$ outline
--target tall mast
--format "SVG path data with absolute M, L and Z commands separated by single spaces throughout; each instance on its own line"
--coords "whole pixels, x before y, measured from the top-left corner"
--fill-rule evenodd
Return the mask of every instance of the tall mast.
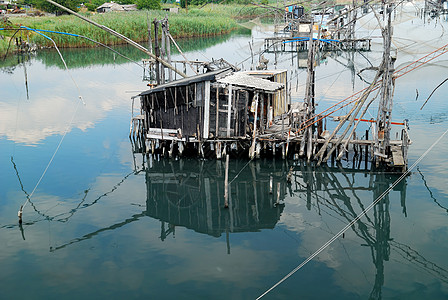
M 391 18 L 392 6 L 388 2 L 385 6 L 386 24 L 382 29 L 383 42 L 384 46 L 383 59 L 383 64 L 382 66 L 383 70 L 381 86 L 381 96 L 379 105 L 377 121 L 376 124 L 377 132 L 375 140 L 374 153 L 376 157 L 377 165 L 389 157 L 390 149 L 391 116 L 393 103 L 393 88 L 394 82 L 392 73 L 394 72 L 394 65 L 395 59 L 390 56 L 392 31 L 391 22 Z

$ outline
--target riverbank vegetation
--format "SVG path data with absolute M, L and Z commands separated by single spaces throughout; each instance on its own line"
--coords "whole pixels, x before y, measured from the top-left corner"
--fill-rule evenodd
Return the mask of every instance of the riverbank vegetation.
M 201 8 L 197 7 L 179 11 L 179 13 L 171 13 L 160 10 L 116 12 L 101 14 L 85 14 L 89 19 L 106 26 L 126 36 L 135 41 L 140 42 L 148 40 L 148 22 L 153 26 L 152 22 L 155 18 L 159 20 L 168 15 L 170 32 L 174 38 L 214 36 L 228 33 L 238 28 L 237 19 L 249 18 L 266 13 L 264 9 L 250 5 L 222 5 L 212 4 Z M 72 15 L 61 15 L 63 16 L 21 17 L 14 17 L 9 20 L 13 28 L 25 26 L 31 29 L 47 30 L 84 36 L 101 43 L 109 45 L 124 43 L 110 34 Z M 39 48 L 53 46 L 53 42 L 43 35 L 31 30 L 23 30 L 17 31 L 11 30 L 1 32 L 4 38 L 0 40 L 0 54 L 5 54 L 8 47 L 9 39 L 13 38 L 11 50 L 16 50 L 16 38 L 35 44 Z M 94 47 L 98 45 L 84 38 L 55 33 L 41 32 L 55 41 L 58 47 Z

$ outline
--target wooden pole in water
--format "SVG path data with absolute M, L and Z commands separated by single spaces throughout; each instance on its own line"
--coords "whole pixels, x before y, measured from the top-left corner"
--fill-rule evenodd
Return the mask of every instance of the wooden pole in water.
M 95 26 L 100 28 L 121 39 L 140 50 L 147 54 L 152 58 L 161 63 L 166 67 L 172 70 L 183 77 L 189 77 L 182 72 L 178 70 L 167 62 L 157 57 L 147 49 L 141 45 L 121 34 L 111 29 L 106 26 L 99 24 L 87 18 L 82 16 L 75 12 L 51 0 L 45 0 L 48 2 L 58 7 Z
M 255 106 L 253 130 L 253 137 L 252 144 L 250 148 L 249 153 L 250 159 L 253 159 L 255 154 L 256 140 L 256 136 L 257 128 L 256 123 L 257 125 L 258 109 L 258 98 L 259 96 L 257 91 L 253 99 L 254 102 L 255 100 Z
M 219 86 L 217 86 L 216 89 L 216 115 L 215 132 L 215 137 L 218 137 L 219 135 Z

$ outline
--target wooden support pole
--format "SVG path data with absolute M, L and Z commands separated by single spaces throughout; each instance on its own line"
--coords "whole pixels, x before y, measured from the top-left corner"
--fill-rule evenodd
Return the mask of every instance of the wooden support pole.
M 161 25 L 161 31 L 162 29 L 161 36 L 160 55 L 162 59 L 165 59 L 166 51 L 166 19 L 164 19 L 160 21 Z M 163 85 L 165 82 L 165 69 L 163 65 L 161 65 L 161 81 Z
M 171 51 L 170 42 L 169 23 L 167 18 L 166 20 L 165 37 L 167 60 L 168 64 L 172 65 L 171 64 Z M 173 78 L 171 69 L 168 69 L 168 77 L 170 82 L 171 82 Z
M 176 43 L 174 39 L 171 35 L 172 34 L 168 33 L 168 36 L 171 40 L 181 55 L 182 55 L 186 62 L 188 64 L 195 74 L 199 74 L 188 59 L 187 58 L 181 50 L 177 43 Z M 185 70 L 185 66 L 184 68 L 184 72 L 186 72 Z
M 210 124 L 209 125 L 210 119 L 210 81 L 206 81 L 205 83 L 204 94 L 204 112 L 203 137 L 208 140 L 209 136 Z
M 261 100 L 260 115 L 260 133 L 263 134 L 264 134 L 265 124 L 264 120 L 264 115 L 265 101 L 264 96 L 262 93 L 260 96 Z
M 255 155 L 256 142 L 256 138 L 257 134 L 256 135 L 257 130 L 257 126 L 258 108 L 258 98 L 259 96 L 257 91 L 256 93 L 253 100 L 254 102 L 255 100 L 255 112 L 254 117 L 253 136 L 252 143 L 249 151 L 249 155 L 250 159 L 253 159 Z
M 342 151 L 337 158 L 339 160 L 340 160 L 342 156 L 342 152 L 344 152 L 347 148 L 348 150 L 348 145 L 352 135 L 356 135 L 356 133 L 355 131 L 360 122 L 367 111 L 370 105 L 375 99 L 375 97 L 368 102 L 358 119 L 353 119 L 357 121 L 356 122 L 352 130 L 346 140 L 342 148 Z M 357 112 L 356 111 L 355 116 L 359 113 Z
M 160 68 L 159 63 L 159 61 L 160 51 L 158 37 L 158 33 L 159 23 L 156 18 L 153 22 L 154 24 L 154 46 L 156 61 L 156 81 L 159 86 L 161 82 Z
M 233 102 L 234 102 L 233 108 L 234 110 L 234 115 L 235 123 L 234 132 L 234 136 L 239 136 L 239 113 L 238 106 L 240 97 L 240 93 L 237 89 L 236 94 L 236 96 Z
M 330 141 L 342 127 L 350 116 L 350 124 L 352 124 L 354 120 L 355 116 L 352 116 L 353 112 L 357 109 L 357 114 L 364 103 L 372 90 L 373 90 L 377 83 L 377 79 L 379 78 L 380 72 L 378 72 L 375 77 L 375 78 L 370 85 L 361 96 L 359 101 L 353 106 L 347 115 L 343 117 L 343 118 L 339 123 L 334 130 L 326 140 L 323 146 L 315 156 L 318 161 L 317 165 L 319 166 L 322 162 L 324 153 Z M 335 149 L 340 143 L 345 135 L 349 129 L 346 129 L 345 133 L 342 135 L 329 151 L 327 154 L 326 159 L 330 157 Z
M 232 97 L 233 92 L 232 85 L 229 85 L 228 88 L 228 99 L 227 116 L 227 137 L 230 137 L 231 119 Z
M 189 105 L 190 107 L 189 100 L 189 87 L 187 84 L 185 88 L 186 90 L 185 100 L 186 102 L 186 110 L 188 113 L 189 109 Z

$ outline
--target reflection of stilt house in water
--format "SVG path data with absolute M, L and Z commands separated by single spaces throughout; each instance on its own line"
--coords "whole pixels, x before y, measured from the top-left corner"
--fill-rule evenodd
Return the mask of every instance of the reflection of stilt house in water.
M 169 160 L 153 161 L 151 165 L 157 167 L 148 169 L 146 174 L 147 194 L 146 214 L 161 221 L 163 229 L 167 222 L 167 230 L 162 229 L 162 238 L 174 229 L 174 226 L 182 226 L 203 233 L 218 237 L 225 232 L 250 232 L 274 228 L 283 210 L 283 205 L 275 204 L 283 202 L 286 192 L 286 185 L 282 171 L 275 173 L 260 164 L 253 164 L 242 173 L 231 185 L 229 193 L 229 208 L 224 210 L 224 164 L 218 160 L 201 161 L 180 159 L 182 160 Z M 241 169 L 240 161 L 233 161 L 234 169 Z M 260 174 L 260 168 L 264 168 L 264 173 Z
M 239 153 L 247 151 L 257 132 L 264 133 L 278 119 L 288 111 L 288 106 L 286 94 L 286 71 L 233 72 L 228 68 L 198 75 L 161 85 L 140 94 L 142 114 L 140 121 L 139 130 L 149 142 L 151 151 L 154 152 L 167 150 L 170 155 L 174 152 L 181 154 L 186 150 L 195 149 L 201 155 L 206 155 L 214 151 L 219 159 L 222 155 L 222 151 L 227 152 L 226 144 L 231 144 L 231 148 Z

